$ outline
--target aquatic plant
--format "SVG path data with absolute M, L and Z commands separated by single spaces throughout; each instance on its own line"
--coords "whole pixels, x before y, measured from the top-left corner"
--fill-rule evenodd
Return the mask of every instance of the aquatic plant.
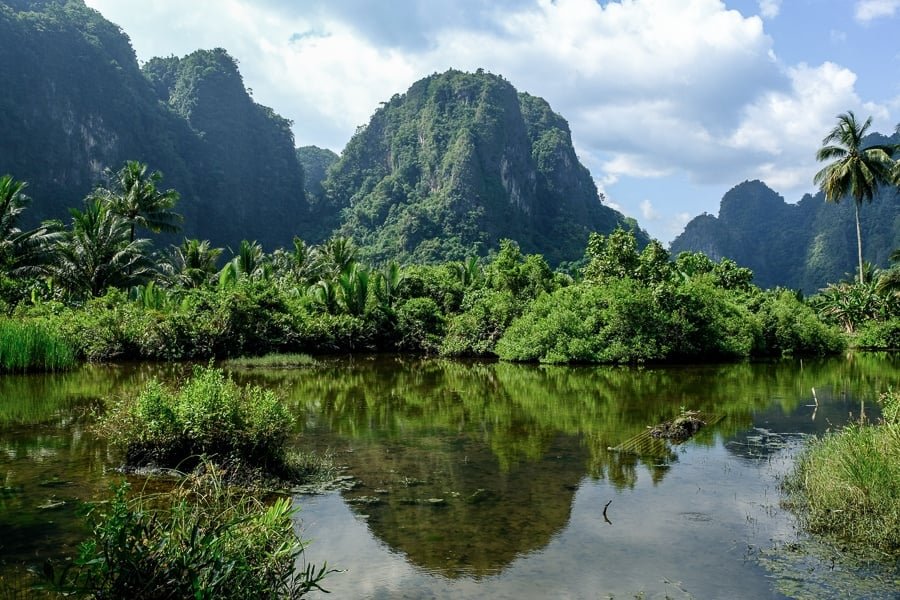
M 7 319 L 0 319 L 0 371 L 53 371 L 71 368 L 75 363 L 74 351 L 65 339 L 44 322 L 39 320 L 26 320 L 14 321 Z
M 252 479 L 270 477 L 293 481 L 301 478 L 302 474 L 292 467 L 286 447 L 287 438 L 295 422 L 274 392 L 254 386 L 240 387 L 220 369 L 209 367 L 196 367 L 191 377 L 178 390 L 171 390 L 155 379 L 147 384 L 137 397 L 120 401 L 113 405 L 101 424 L 114 444 L 124 449 L 126 466 L 133 467 L 151 466 L 167 468 L 189 468 L 198 462 L 200 456 L 207 456 L 217 464 L 233 466 L 229 478 Z
M 789 494 L 790 502 L 798 511 L 802 522 L 810 531 L 832 535 L 856 544 L 874 547 L 893 553 L 900 551 L 900 393 L 893 391 L 881 395 L 882 420 L 878 425 L 855 424 L 811 442 L 798 459 L 794 471 L 785 481 L 785 489 Z
M 271 353 L 256 357 L 252 356 L 234 358 L 226 360 L 223 364 L 230 368 L 258 368 L 262 369 L 281 368 L 310 367 L 316 365 L 316 360 L 311 356 L 307 354 L 295 353 Z
M 225 485 L 221 472 L 208 464 L 208 470 L 183 480 L 171 493 L 129 495 L 129 486 L 126 482 L 116 487 L 112 501 L 95 504 L 87 515 L 92 532 L 88 540 L 81 544 L 76 559 L 64 566 L 49 564 L 45 570 L 55 589 L 67 593 L 86 594 L 96 598 L 193 598 L 197 599 L 298 598 L 313 590 L 322 590 L 320 583 L 330 571 L 325 564 L 318 568 L 310 563 L 298 570 L 297 564 L 302 562 L 305 544 L 294 531 L 295 508 L 287 496 L 267 503 Z

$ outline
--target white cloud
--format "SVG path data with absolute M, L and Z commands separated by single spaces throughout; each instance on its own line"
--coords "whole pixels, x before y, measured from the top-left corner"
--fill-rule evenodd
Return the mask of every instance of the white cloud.
M 867 23 L 880 18 L 893 17 L 900 6 L 900 0 L 860 0 L 856 2 L 854 15 L 856 20 L 862 23 Z
M 761 16 L 767 19 L 773 19 L 779 15 L 781 6 L 781 0 L 759 0 L 759 7 Z
M 650 221 L 656 221 L 663 217 L 660 212 L 655 209 L 651 201 L 646 199 L 640 203 L 640 207 L 641 215 L 645 220 Z
M 747 176 L 765 180 L 769 185 L 782 191 L 797 190 L 807 187 L 816 168 L 814 152 L 821 144 L 822 137 L 834 126 L 836 115 L 851 109 L 862 115 L 872 115 L 879 122 L 887 124 L 890 116 L 886 107 L 862 102 L 855 91 L 856 74 L 830 62 L 817 67 L 801 64 L 788 70 L 792 88 L 784 92 L 769 92 L 745 108 L 743 122 L 728 140 L 734 148 L 750 151 L 761 148 L 765 153 L 756 164 L 748 164 Z

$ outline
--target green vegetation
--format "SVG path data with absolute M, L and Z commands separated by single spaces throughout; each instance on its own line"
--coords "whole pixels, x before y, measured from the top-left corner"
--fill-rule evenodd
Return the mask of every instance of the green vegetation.
M 568 123 L 542 99 L 519 93 L 503 77 L 483 72 L 468 73 L 452 70 L 417 81 L 406 93 L 396 95 L 377 110 L 366 127 L 358 129 L 322 183 L 325 193 L 322 218 L 358 243 L 365 257 L 374 261 L 429 262 L 466 259 L 471 254 L 483 255 L 505 238 L 515 239 L 526 252 L 541 253 L 552 266 L 579 258 L 590 231 L 610 232 L 618 226 L 632 227 L 621 214 L 603 205 L 593 180 L 574 152 Z
M 798 460 L 794 471 L 784 484 L 804 524 L 812 531 L 832 535 L 848 543 L 893 552 L 900 550 L 900 394 L 893 391 L 881 395 L 883 421 L 876 425 L 859 424 L 850 426 L 812 442 Z
M 307 354 L 267 354 L 259 357 L 247 357 L 235 358 L 225 361 L 223 366 L 231 368 L 259 368 L 263 369 L 305 367 L 316 365 L 316 360 L 311 356 Z
M 620 229 L 608 237 L 593 234 L 589 243 L 583 281 L 538 297 L 519 319 L 513 322 L 497 345 L 497 352 L 502 359 L 556 363 L 577 362 L 627 363 L 670 360 L 748 357 L 752 355 L 823 354 L 839 351 L 844 343 L 838 334 L 817 320 L 813 312 L 792 294 L 761 291 L 750 285 L 751 273 L 726 260 L 716 264 L 700 254 L 682 254 L 673 263 L 658 243 L 651 243 L 639 255 L 634 238 Z
M 827 201 L 836 203 L 849 196 L 854 200 L 856 229 L 858 250 L 858 268 L 859 283 L 864 283 L 863 247 L 860 220 L 860 210 L 864 200 L 872 201 L 879 187 L 894 181 L 894 164 L 891 157 L 896 147 L 885 145 L 866 145 L 864 139 L 872 120 L 871 116 L 862 124 L 858 123 L 853 112 L 849 111 L 838 116 L 838 124 L 823 140 L 823 147 L 817 151 L 816 158 L 820 161 L 834 160 L 815 175 L 814 182 L 820 185 Z
M 53 371 L 71 368 L 75 363 L 75 354 L 71 345 L 59 334 L 45 322 L 36 320 L 16 321 L 0 317 L 0 372 L 29 371 Z
M 124 483 L 116 489 L 113 501 L 94 506 L 88 517 L 92 525 L 92 536 L 80 545 L 78 558 L 64 568 L 49 568 L 56 589 L 69 593 L 86 594 L 96 598 L 194 598 L 198 599 L 299 598 L 313 590 L 323 590 L 319 585 L 329 572 L 326 566 L 318 568 L 310 564 L 298 572 L 296 563 L 303 560 L 304 544 L 294 532 L 294 517 L 297 511 L 286 496 L 265 504 L 250 495 L 227 488 L 214 468 L 203 474 L 192 476 L 181 482 L 171 494 L 129 496 L 129 486 Z
M 126 465 L 130 467 L 147 466 L 188 470 L 203 456 L 231 470 L 227 475 L 230 480 L 252 480 L 256 478 L 274 477 L 287 481 L 296 481 L 311 476 L 291 460 L 286 448 L 287 439 L 293 428 L 293 418 L 273 392 L 257 387 L 240 387 L 219 369 L 197 367 L 190 378 L 178 390 L 170 390 L 157 381 L 151 381 L 136 398 L 124 399 L 113 405 L 104 419 L 102 427 L 109 435 L 112 443 L 124 449 Z
M 630 363 L 838 352 L 845 344 L 835 331 L 818 320 L 808 305 L 795 295 L 780 291 L 764 292 L 751 284 L 752 273 L 728 260 L 714 262 L 699 253 L 683 253 L 674 260 L 655 240 L 639 250 L 640 239 L 631 231 L 618 229 L 608 236 L 591 233 L 580 269 L 571 264 L 572 274 L 554 272 L 541 254 L 524 255 L 517 243 L 506 239 L 486 261 L 473 256 L 444 264 L 371 267 L 360 261 L 361 250 L 348 237 L 333 237 L 314 247 L 295 237 L 292 249 L 266 253 L 259 243 L 244 240 L 221 269 L 215 264 L 224 250 L 192 238 L 162 255 L 150 254 L 150 240 L 131 239 L 132 225 L 117 212 L 115 194 L 97 193 L 82 211 L 73 210 L 72 228 L 42 242 L 43 263 L 18 283 L 14 312 L 18 317 L 44 320 L 73 347 L 77 356 L 87 360 L 135 359 L 172 360 L 338 352 L 393 351 L 460 356 L 498 357 L 520 361 Z M 128 163 L 119 174 L 144 173 L 143 165 Z M 886 284 L 882 293 L 896 293 Z

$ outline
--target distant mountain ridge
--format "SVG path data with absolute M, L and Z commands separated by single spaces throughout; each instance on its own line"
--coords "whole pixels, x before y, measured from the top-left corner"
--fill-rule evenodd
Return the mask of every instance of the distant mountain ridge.
M 695 217 L 669 246 L 673 255 L 683 251 L 700 251 L 714 259 L 729 258 L 753 270 L 755 283 L 763 287 L 782 286 L 812 294 L 830 283 L 839 281 L 856 270 L 856 239 L 853 200 L 844 200 L 838 204 L 826 203 L 821 192 L 814 195 L 806 194 L 797 204 L 790 204 L 761 181 L 746 181 L 733 188 L 723 196 L 718 217 L 706 214 Z M 900 247 L 900 191 L 896 188 L 886 188 L 881 191 L 872 202 L 863 204 L 861 215 L 864 259 L 880 267 L 886 266 L 891 252 Z M 871 139 L 873 143 L 899 143 L 900 134 L 888 138 L 880 135 Z

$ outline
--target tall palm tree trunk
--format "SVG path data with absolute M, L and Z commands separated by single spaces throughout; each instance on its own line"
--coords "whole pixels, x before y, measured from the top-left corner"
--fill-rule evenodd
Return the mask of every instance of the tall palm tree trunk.
M 855 204 L 856 230 L 858 246 L 858 256 L 859 280 L 860 284 L 865 284 L 864 277 L 863 252 L 861 236 L 860 213 L 860 207 L 861 201 L 857 201 Z

